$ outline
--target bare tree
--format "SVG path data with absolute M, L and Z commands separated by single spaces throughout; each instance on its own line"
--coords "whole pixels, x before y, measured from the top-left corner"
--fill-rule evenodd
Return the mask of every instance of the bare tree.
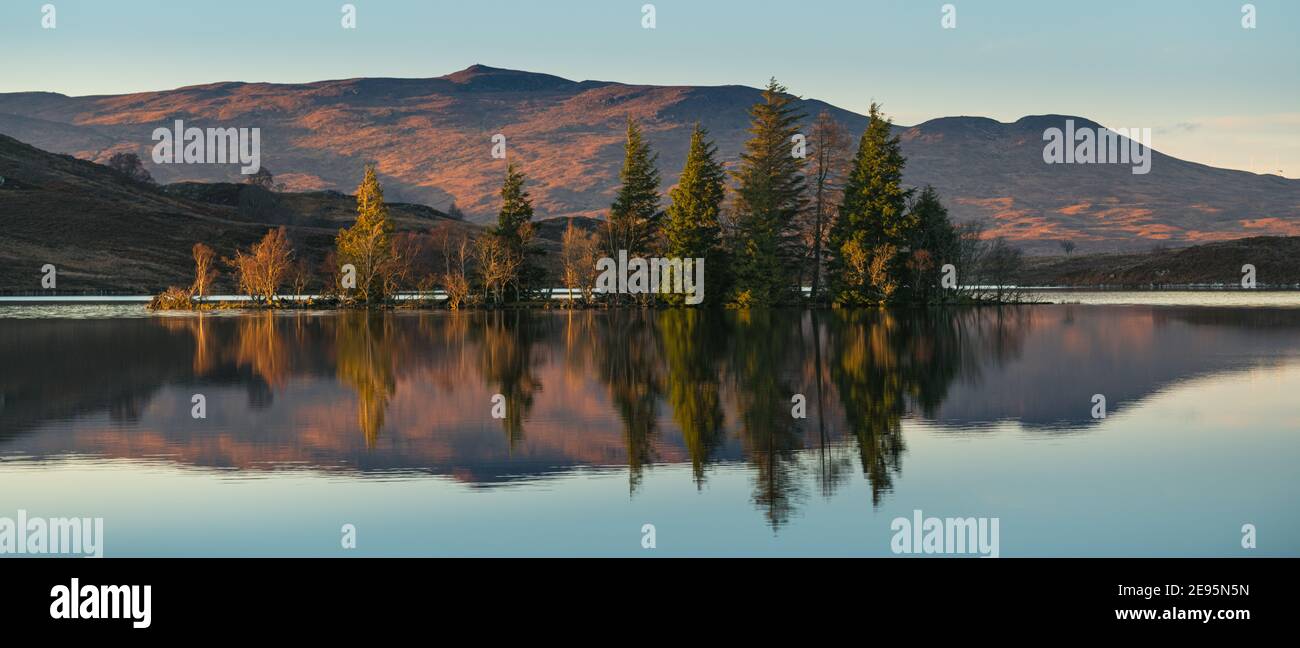
M 978 297 L 975 286 L 983 285 L 982 266 L 987 244 L 984 239 L 984 235 L 987 228 L 987 222 L 981 219 L 976 219 L 961 224 L 958 228 L 959 241 L 958 246 L 958 257 L 956 265 L 959 290 L 965 290 L 973 297 Z
M 1076 248 L 1076 245 L 1073 241 L 1061 239 L 1063 240 L 1058 241 L 1060 247 L 1067 255 L 1071 255 Z
M 200 300 L 206 297 L 212 284 L 220 273 L 212 266 L 215 258 L 215 252 L 208 246 L 202 243 L 196 243 L 192 248 L 192 254 L 195 264 L 195 278 L 189 292 L 191 296 L 197 296 Z
M 821 291 L 824 243 L 834 218 L 834 212 L 841 201 L 844 180 L 848 172 L 850 139 L 844 126 L 834 119 L 828 110 L 822 110 L 813 124 L 809 141 L 811 156 L 808 175 L 809 187 L 812 197 L 800 228 L 812 265 L 812 295 L 815 300 Z
M 311 274 L 310 269 L 305 259 L 300 259 L 293 263 L 289 271 L 289 281 L 296 299 L 301 299 L 306 292 L 306 289 L 311 279 Z
M 516 275 L 522 260 L 518 255 L 512 253 L 507 242 L 494 233 L 485 233 L 477 238 L 475 248 L 475 255 L 484 287 L 485 298 L 490 294 L 497 305 L 503 301 L 503 293 Z
M 292 260 L 292 251 L 284 228 L 280 227 L 269 231 L 261 241 L 253 246 L 248 253 L 238 249 L 234 258 L 227 261 L 236 274 L 237 282 L 242 292 L 267 303 L 273 301 L 290 267 Z
M 451 310 L 456 310 L 470 298 L 470 284 L 468 276 L 468 261 L 470 253 L 470 241 L 467 235 L 461 233 L 456 242 L 452 251 L 451 236 L 444 237 L 443 255 L 444 259 L 445 271 L 441 278 L 447 298 L 448 306 Z
M 572 291 L 577 290 L 581 292 L 581 297 L 584 304 L 590 304 L 597 276 L 596 265 L 600 255 L 600 239 L 595 233 L 576 228 L 571 218 L 561 240 L 561 260 L 562 280 L 565 287 L 571 291 L 570 297 L 572 301 Z
M 1023 267 L 1023 253 L 1021 249 L 1010 246 L 1002 237 L 998 237 L 990 243 L 984 257 L 982 265 L 985 269 L 985 274 L 992 283 L 995 291 L 994 298 L 998 302 L 1019 300 L 1019 292 L 1014 283 L 1016 276 Z

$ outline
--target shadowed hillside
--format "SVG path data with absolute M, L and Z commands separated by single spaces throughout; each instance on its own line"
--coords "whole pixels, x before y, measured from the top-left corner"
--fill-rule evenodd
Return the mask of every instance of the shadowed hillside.
M 0 138 L 0 229 L 0 292 L 28 292 L 40 289 L 41 267 L 48 263 L 57 266 L 58 291 L 65 294 L 92 291 L 157 292 L 169 285 L 187 285 L 192 277 L 191 246 L 197 242 L 207 243 L 221 256 L 232 256 L 237 246 L 247 246 L 261 238 L 270 226 L 285 226 L 299 256 L 315 268 L 332 247 L 334 234 L 356 217 L 354 198 L 338 192 L 278 193 L 248 184 L 179 184 L 159 187 L 133 182 L 106 167 L 64 155 L 50 154 L 5 136 Z M 392 204 L 390 208 L 396 230 L 426 231 L 449 227 L 472 232 L 479 228 L 422 205 Z M 224 276 L 217 288 L 229 287 Z

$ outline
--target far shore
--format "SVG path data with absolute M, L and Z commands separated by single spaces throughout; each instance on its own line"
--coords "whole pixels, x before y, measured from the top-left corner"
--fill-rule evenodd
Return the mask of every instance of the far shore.
M 1159 286 L 1009 286 L 1004 288 L 1022 293 L 1046 292 L 1111 293 L 1175 293 L 1194 292 L 1248 294 L 1255 293 L 1281 293 L 1300 292 L 1300 284 L 1258 287 L 1253 289 L 1244 289 L 1237 285 L 1221 284 L 1190 284 Z M 155 297 L 147 294 L 90 295 L 28 294 L 24 295 L 0 295 L 0 305 L 57 305 L 132 304 L 148 305 Z M 358 310 L 352 307 L 338 305 L 330 295 L 293 295 L 276 296 L 277 305 L 268 309 L 293 309 L 299 306 L 320 310 Z M 407 292 L 392 296 L 395 308 L 437 308 L 447 298 L 443 290 L 430 293 Z M 243 308 L 268 310 L 267 306 L 245 295 L 213 295 L 196 301 L 213 309 L 234 309 Z M 524 302 L 505 307 L 511 309 L 548 309 L 554 307 L 565 307 L 565 303 L 573 299 L 567 289 L 556 288 L 552 291 L 551 302 L 539 301 Z M 581 308 L 603 310 L 641 307 L 636 305 L 620 306 L 605 306 L 581 306 Z M 997 305 L 993 303 L 969 302 L 956 302 L 951 304 L 932 304 L 937 307 L 967 305 Z M 1021 304 L 1045 303 L 1026 298 Z M 479 307 L 461 307 L 467 310 L 493 310 Z M 1006 302 L 1002 305 L 1013 305 L 1017 302 Z

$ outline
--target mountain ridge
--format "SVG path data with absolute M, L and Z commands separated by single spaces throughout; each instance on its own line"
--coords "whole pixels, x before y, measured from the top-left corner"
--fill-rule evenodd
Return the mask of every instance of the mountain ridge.
M 196 126 L 261 127 L 264 164 L 292 191 L 352 191 L 365 161 L 377 161 L 387 195 L 394 201 L 425 204 L 446 211 L 453 203 L 475 223 L 493 221 L 504 161 L 490 157 L 493 134 L 505 134 L 509 156 L 522 164 L 540 217 L 602 217 L 612 200 L 622 157 L 624 119 L 637 118 L 660 158 L 664 195 L 675 180 L 685 156 L 691 126 L 698 121 L 711 130 L 721 157 L 733 169 L 746 136 L 747 112 L 762 91 L 748 86 L 656 86 L 593 80 L 576 81 L 553 75 L 476 64 L 443 76 L 418 78 L 363 77 L 289 84 L 225 81 L 153 92 L 75 97 L 43 92 L 0 93 L 0 131 L 43 149 L 102 162 L 116 152 L 137 152 L 157 179 L 163 183 L 239 181 L 235 167 L 215 165 L 153 165 L 150 159 L 152 129 L 180 119 Z M 1135 249 L 1157 242 L 1176 246 L 1255 235 L 1300 235 L 1300 181 L 1216 168 L 1163 155 L 1156 141 L 1151 174 L 1138 176 L 1122 165 L 1049 165 L 1042 163 L 1042 130 L 1074 119 L 1077 127 L 1100 125 L 1080 115 L 1028 115 L 1009 123 L 978 116 L 939 117 L 912 126 L 894 125 L 909 163 L 903 180 L 910 186 L 934 185 L 957 220 L 988 219 L 990 233 L 1016 241 L 1031 252 L 1049 251 L 1061 239 L 1074 240 L 1082 251 Z M 855 145 L 867 118 L 809 97 L 797 102 L 809 121 L 824 108 L 847 127 Z

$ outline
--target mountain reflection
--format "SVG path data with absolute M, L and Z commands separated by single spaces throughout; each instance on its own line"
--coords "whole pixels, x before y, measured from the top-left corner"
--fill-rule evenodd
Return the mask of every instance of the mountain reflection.
M 633 498 L 656 465 L 688 463 L 695 488 L 703 489 L 719 465 L 744 465 L 752 483 L 751 501 L 774 529 L 788 523 L 809 497 L 834 495 L 860 470 L 873 506 L 882 503 L 902 477 L 913 420 L 933 431 L 979 433 L 1005 421 L 1050 434 L 1089 429 L 1090 394 L 1104 392 L 1114 413 L 1184 379 L 1283 361 L 1300 350 L 1300 311 L 1129 307 L 1030 306 L 942 310 L 762 311 L 637 310 L 564 312 L 256 314 L 117 320 L 0 320 L 0 455 L 40 461 L 73 454 L 255 471 L 303 468 L 341 474 L 445 475 L 483 486 L 595 467 L 625 467 Z M 190 418 L 190 396 L 206 395 L 208 418 Z

